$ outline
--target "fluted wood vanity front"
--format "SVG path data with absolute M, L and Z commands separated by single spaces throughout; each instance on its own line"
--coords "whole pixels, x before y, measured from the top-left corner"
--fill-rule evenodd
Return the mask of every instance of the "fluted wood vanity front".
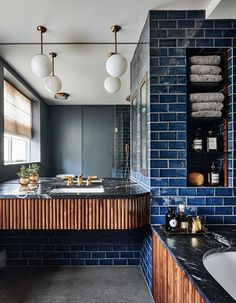
M 17 195 L 15 197 L 10 194 L 6 195 L 0 194 L 0 229 L 27 229 L 72 230 L 118 230 L 131 229 L 140 227 L 149 223 L 149 193 L 142 190 L 135 185 L 135 189 L 132 184 L 126 182 L 121 184 L 117 183 L 113 193 L 111 184 L 105 188 L 104 194 L 68 195 L 50 195 L 49 190 L 40 189 L 41 193 L 35 193 L 23 198 Z M 120 187 L 120 194 L 116 191 Z M 44 198 L 46 192 L 48 196 Z

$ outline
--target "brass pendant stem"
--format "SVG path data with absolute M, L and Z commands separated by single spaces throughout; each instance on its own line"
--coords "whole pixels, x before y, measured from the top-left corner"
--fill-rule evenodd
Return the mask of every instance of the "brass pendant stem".
M 41 40 L 40 44 L 41 46 L 41 54 L 43 54 L 43 32 L 44 34 L 47 30 L 47 28 L 43 26 L 37 26 L 37 30 L 40 32 Z
M 40 34 L 41 36 L 41 56 L 43 53 L 43 35 L 42 30 Z
M 115 35 L 115 54 L 117 54 L 117 31 L 118 33 L 121 29 L 121 26 L 117 25 L 113 25 L 111 28 L 112 31 Z
M 117 33 L 115 31 L 115 54 L 117 54 Z

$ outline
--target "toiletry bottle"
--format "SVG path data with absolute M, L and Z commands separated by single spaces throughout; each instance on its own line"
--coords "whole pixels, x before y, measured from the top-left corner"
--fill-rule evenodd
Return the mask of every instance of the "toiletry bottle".
M 173 207 L 168 207 L 168 212 L 166 214 L 166 230 L 170 232 L 176 231 L 177 229 L 177 222 L 175 210 Z
M 179 214 L 177 215 L 178 229 L 180 231 L 184 232 L 188 232 L 189 222 L 188 218 L 185 213 L 185 206 L 184 204 L 180 204 L 179 207 Z
M 219 173 L 216 171 L 215 164 L 216 163 L 212 162 L 211 168 L 211 172 L 208 175 L 208 179 L 209 185 L 214 186 L 218 186 L 219 184 Z
M 202 151 L 203 147 L 202 148 L 203 144 L 201 136 L 201 128 L 198 128 L 196 132 L 196 135 L 193 141 L 192 147 L 194 151 L 198 152 Z
M 217 151 L 217 136 L 213 134 L 213 131 L 211 130 L 208 131 L 207 142 L 207 152 L 212 151 Z

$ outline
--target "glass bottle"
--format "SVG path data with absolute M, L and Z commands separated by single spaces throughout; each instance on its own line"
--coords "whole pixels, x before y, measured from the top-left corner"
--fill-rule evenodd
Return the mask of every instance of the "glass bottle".
M 211 186 L 218 186 L 219 184 L 219 174 L 216 170 L 215 164 L 216 163 L 212 162 L 211 169 L 211 171 L 208 175 L 208 181 Z
M 177 217 L 178 227 L 179 230 L 184 232 L 188 232 L 189 222 L 187 215 L 185 213 L 185 206 L 184 204 L 180 204 L 179 207 L 179 213 Z
M 196 132 L 196 136 L 193 141 L 192 147 L 194 151 L 199 152 L 203 151 L 202 150 L 202 148 L 203 142 L 201 136 L 201 128 L 198 128 Z
M 207 142 L 207 152 L 212 151 L 217 151 L 217 139 L 216 135 L 214 135 L 212 130 L 210 130 L 208 131 Z
M 177 229 L 177 222 L 175 210 L 173 207 L 168 207 L 168 210 L 166 214 L 166 230 L 170 232 L 176 231 Z

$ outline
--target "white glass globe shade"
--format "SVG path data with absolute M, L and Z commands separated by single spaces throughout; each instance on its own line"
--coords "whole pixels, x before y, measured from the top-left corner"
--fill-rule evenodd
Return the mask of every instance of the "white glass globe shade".
M 38 54 L 33 57 L 31 61 L 31 68 L 34 74 L 38 77 L 45 77 L 51 74 L 52 69 L 52 65 L 51 61 L 49 57 L 43 54 Z
M 127 62 L 126 58 L 122 55 L 118 53 L 110 56 L 107 60 L 106 65 L 106 69 L 109 75 L 113 77 L 119 77 L 123 75 L 126 71 L 127 67 Z
M 60 91 L 62 87 L 62 85 L 61 81 L 58 77 L 54 75 L 50 75 L 46 80 L 45 82 L 45 86 L 47 90 L 51 93 L 55 93 Z
M 108 92 L 112 94 L 116 93 L 120 89 L 121 85 L 121 80 L 119 78 L 115 78 L 115 77 L 110 76 L 106 78 L 104 82 L 104 86 L 107 92 Z

